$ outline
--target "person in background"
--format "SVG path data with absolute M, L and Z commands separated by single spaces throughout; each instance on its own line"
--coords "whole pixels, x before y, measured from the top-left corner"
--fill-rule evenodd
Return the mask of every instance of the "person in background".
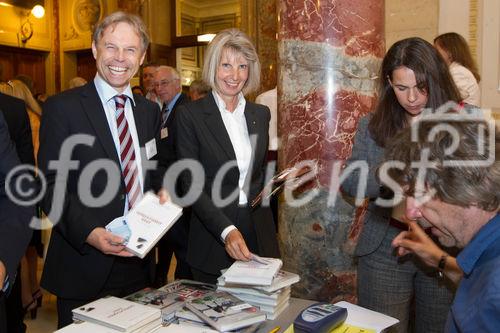
M 276 172 L 278 151 L 278 147 L 277 120 L 277 86 L 272 89 L 264 92 L 256 97 L 256 103 L 260 104 L 265 105 L 270 108 L 271 116 L 269 127 L 269 138 L 268 157 L 267 155 L 268 163 L 268 167 L 272 168 L 274 175 Z M 278 197 L 274 194 L 270 199 L 270 203 L 273 214 L 274 222 L 275 220 L 277 231 L 278 229 Z
M 8 126 L 2 112 L 0 112 L 0 231 L 0 332 L 11 332 L 8 321 L 13 317 L 7 317 L 7 313 L 13 310 L 6 307 L 6 300 L 15 284 L 17 273 L 17 269 L 31 237 L 32 230 L 29 226 L 30 221 L 33 216 L 34 210 L 34 206 L 21 206 L 15 203 L 7 193 L 6 189 L 9 188 L 16 198 L 20 198 L 17 186 L 12 186 L 25 176 L 27 172 L 15 173 L 9 184 L 6 183 L 6 179 L 10 171 L 14 168 L 21 165 L 14 145 L 11 141 Z M 23 187 L 23 191 L 28 189 Z
M 20 99 L 12 97 L 12 86 L 5 83 L 0 83 L 0 112 L 2 113 L 8 128 L 10 139 L 14 145 L 20 163 L 34 167 L 35 163 L 29 116 L 26 108 L 26 104 Z M 27 258 L 32 252 L 27 250 L 22 259 L 23 269 L 19 267 L 17 277 L 11 282 L 10 294 L 6 300 L 7 322 L 7 328 L 9 333 L 24 333 L 26 328 L 23 320 L 26 313 L 29 311 L 32 317 L 36 317 L 36 313 L 38 305 L 37 301 L 42 299 L 34 297 L 39 293 L 32 294 L 36 290 L 37 281 L 36 276 L 36 265 L 33 275 L 31 275 L 27 263 Z M 35 237 L 33 235 L 31 244 L 34 244 Z M 33 179 L 34 173 L 30 173 Z M 33 259 L 37 259 L 35 254 Z M 31 283 L 31 278 L 33 282 L 34 286 Z
M 141 85 L 146 94 L 146 98 L 158 104 L 161 109 L 162 105 L 160 100 L 157 96 L 155 92 L 154 81 L 154 77 L 157 67 L 159 67 L 159 64 L 153 62 L 149 62 L 142 67 L 142 73 L 141 78 L 142 82 Z
M 393 243 L 400 253 L 410 253 L 427 265 L 442 270 L 450 264 L 448 253 L 442 253 L 441 257 L 429 260 L 427 247 L 418 246 L 422 230 L 418 225 L 431 228 L 433 234 L 444 246 L 455 246 L 462 249 L 455 261 L 463 273 L 455 298 L 449 312 L 444 332 L 478 332 L 491 333 L 498 332 L 500 325 L 500 190 L 500 131 L 482 121 L 451 121 L 443 116 L 442 120 L 422 121 L 419 126 L 405 131 L 393 138 L 387 148 L 386 160 L 400 161 L 403 167 L 390 169 L 388 174 L 401 188 L 406 196 L 406 216 L 412 220 L 410 231 L 406 231 L 397 236 Z M 426 168 L 424 173 L 412 166 L 421 162 L 425 153 L 426 160 L 435 162 L 435 167 Z M 441 125 L 448 125 L 446 129 L 435 132 L 437 122 Z M 450 142 L 455 143 L 454 149 L 450 151 Z M 484 137 L 493 139 L 491 145 L 488 140 Z M 419 193 L 419 189 L 425 189 L 424 193 Z M 494 156 L 489 161 L 487 156 Z M 416 180 L 421 182 L 419 188 Z M 462 163 L 465 159 L 469 164 Z
M 388 199 L 394 195 L 385 187 L 381 186 L 376 177 L 375 171 L 383 159 L 385 147 L 398 132 L 406 128 L 419 117 L 424 108 L 436 109 L 448 101 L 459 103 L 461 99 L 445 63 L 433 45 L 420 38 L 409 38 L 397 42 L 391 46 L 383 59 L 380 71 L 379 98 L 374 113 L 360 120 L 352 149 L 352 155 L 347 162 L 347 166 L 359 160 L 368 163 L 368 174 L 365 192 L 358 195 L 369 200 L 368 210 L 365 216 L 364 223 L 355 252 L 358 259 L 357 280 L 359 305 L 391 316 L 401 320 L 394 330 L 402 333 L 408 331 L 410 322 L 414 323 L 415 332 L 442 332 L 445 325 L 447 313 L 453 298 L 453 285 L 444 283 L 438 278 L 436 269 L 424 267 L 421 263 L 411 256 L 400 258 L 394 255 L 391 242 L 401 230 L 407 230 L 403 204 L 389 209 L 375 204 L 375 199 L 379 197 Z M 360 169 L 356 168 L 350 173 L 342 184 L 343 192 L 352 197 L 357 196 L 358 183 L 362 181 Z M 415 318 L 409 318 L 414 307 Z
M 143 259 L 133 256 L 123 245 L 124 239 L 106 230 L 106 225 L 117 218 L 121 218 L 140 201 L 144 193 L 149 190 L 159 191 L 160 203 L 166 201 L 166 192 L 160 190 L 162 178 L 158 171 L 147 168 L 148 162 L 156 160 L 156 144 L 159 139 L 160 117 L 158 105 L 141 96 L 131 94 L 130 80 L 137 72 L 144 59 L 149 43 L 149 37 L 143 21 L 137 16 L 121 12 L 113 12 L 97 23 L 92 38 L 92 52 L 96 62 L 97 73 L 92 81 L 81 87 L 65 91 L 49 98 L 44 105 L 40 135 L 41 143 L 38 158 L 39 167 L 47 179 L 47 188 L 41 202 L 44 211 L 55 225 L 52 230 L 41 282 L 42 286 L 57 297 L 58 328 L 73 323 L 71 310 L 89 302 L 108 295 L 122 297 L 151 285 L 154 266 L 154 257 L 151 253 Z M 54 161 L 58 161 L 64 152 L 63 146 L 77 134 L 85 134 L 95 140 L 92 145 L 79 144 L 72 152 L 71 159 L 78 161 L 79 168 L 70 171 L 61 189 L 55 185 L 59 172 L 49 165 Z M 97 198 L 113 183 L 107 172 L 86 173 L 88 165 L 95 165 L 95 161 L 104 161 L 118 172 L 116 188 L 101 204 L 88 203 L 88 197 Z M 89 192 L 81 193 L 79 185 L 83 181 L 90 185 Z M 60 216 L 52 211 L 59 203 Z
M 87 82 L 88 81 L 81 77 L 79 77 L 78 76 L 69 80 L 68 85 L 68 89 L 70 89 L 82 86 L 86 84 Z
M 450 32 L 437 36 L 434 40 L 434 44 L 448 66 L 452 77 L 459 91 L 464 102 L 475 106 L 480 107 L 480 89 L 478 84 L 480 81 L 480 77 L 475 60 L 473 58 L 469 47 L 465 39 L 460 35 L 454 32 Z
M 137 94 L 143 96 L 144 96 L 144 92 L 141 86 L 140 86 L 137 85 L 132 87 L 132 93 Z
M 161 121 L 160 140 L 158 144 L 158 153 L 162 160 L 168 161 L 167 165 L 159 167 L 165 172 L 177 159 L 175 148 L 175 131 L 173 126 L 179 107 L 189 102 L 189 98 L 186 94 L 182 93 L 182 87 L 179 73 L 173 67 L 162 65 L 157 67 L 154 76 L 154 80 L 155 94 L 162 103 L 161 114 Z M 179 219 L 157 244 L 158 256 L 158 261 L 156 267 L 155 287 L 160 287 L 167 283 L 166 279 L 172 256 L 174 253 L 177 261 L 175 272 L 175 279 L 192 279 L 191 270 L 186 260 L 188 243 L 189 221 L 190 209 L 185 207 L 182 215 Z
M 28 75 L 24 74 L 19 74 L 14 77 L 15 80 L 18 80 L 24 83 L 29 90 L 32 95 L 34 95 L 36 91 L 35 90 L 35 84 L 32 77 Z
M 35 100 L 39 103 L 40 106 L 42 106 L 44 102 L 45 102 L 48 97 L 45 93 L 36 93 L 34 96 Z
M 25 311 L 30 312 L 31 318 L 36 318 L 37 308 L 42 305 L 42 294 L 37 276 L 38 268 L 38 258 L 43 258 L 43 246 L 41 238 L 41 230 L 34 230 L 31 241 L 21 262 L 22 301 Z M 28 88 L 22 81 L 14 79 L 5 83 L 0 83 L 0 92 L 20 99 L 24 101 L 29 120 L 31 147 L 31 158 L 24 157 L 20 156 L 21 162 L 36 166 L 36 156 L 38 152 L 39 144 L 39 136 L 40 120 L 42 109 L 36 101 Z M 14 141 L 19 154 L 24 150 L 16 145 L 18 140 Z M 30 153 L 23 153 L 27 156 Z
M 203 80 L 212 88 L 212 92 L 203 98 L 179 107 L 174 124 L 176 131 L 176 151 L 178 160 L 189 159 L 199 162 L 205 171 L 205 184 L 202 188 L 187 175 L 181 178 L 184 192 L 192 187 L 202 192 L 192 206 L 187 259 L 196 280 L 215 284 L 221 269 L 227 268 L 236 260 L 249 260 L 253 253 L 269 257 L 279 257 L 279 252 L 271 209 L 260 205 L 252 209 L 250 204 L 264 186 L 270 112 L 266 106 L 252 103 L 245 99 L 244 95 L 253 92 L 260 86 L 260 64 L 255 48 L 246 34 L 236 29 L 227 29 L 218 33 L 208 46 L 203 71 Z M 230 166 L 221 182 L 217 185 L 216 176 L 220 169 L 228 166 L 228 161 Z M 215 187 L 219 191 L 211 191 Z
M 197 79 L 192 81 L 190 86 L 189 89 L 189 96 L 192 102 L 193 101 L 204 97 L 210 92 L 211 88 L 204 81 L 200 79 Z

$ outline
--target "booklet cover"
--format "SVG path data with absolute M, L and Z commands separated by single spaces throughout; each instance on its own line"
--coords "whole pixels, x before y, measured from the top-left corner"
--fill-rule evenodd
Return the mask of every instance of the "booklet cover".
M 97 300 L 80 307 L 72 310 L 74 320 L 75 319 L 90 322 L 108 327 L 123 332 L 135 332 L 143 327 L 147 325 L 151 330 L 155 326 L 161 326 L 161 314 L 160 310 L 119 298 L 111 296 L 103 298 Z
M 182 208 L 171 202 L 160 204 L 157 196 L 150 192 L 146 192 L 140 202 L 125 216 L 115 219 L 106 226 L 107 230 L 124 238 L 127 250 L 143 259 L 147 254 L 179 218 L 182 214 Z
M 274 258 L 260 257 L 256 255 L 252 255 L 252 260 L 248 261 L 235 261 L 227 270 L 223 275 L 225 283 L 235 283 L 260 286 L 270 286 L 282 265 L 282 260 Z
M 203 297 L 195 299 L 186 303 L 186 307 L 213 327 L 222 332 L 234 330 L 267 320 L 266 319 L 266 314 L 255 307 L 245 302 L 226 292 L 217 291 Z

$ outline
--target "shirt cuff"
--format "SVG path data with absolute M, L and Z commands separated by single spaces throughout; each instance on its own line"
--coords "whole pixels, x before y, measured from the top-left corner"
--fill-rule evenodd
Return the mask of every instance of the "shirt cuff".
M 225 240 L 228 234 L 233 230 L 238 229 L 233 225 L 231 225 L 227 227 L 222 231 L 221 236 L 222 241 L 225 243 Z

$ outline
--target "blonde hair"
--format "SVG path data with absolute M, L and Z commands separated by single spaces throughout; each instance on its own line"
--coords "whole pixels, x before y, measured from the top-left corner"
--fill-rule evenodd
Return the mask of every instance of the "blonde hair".
M 139 16 L 127 13 L 121 11 L 117 11 L 112 13 L 101 20 L 97 24 L 94 30 L 92 38 L 93 42 L 97 45 L 99 41 L 102 37 L 104 30 L 110 26 L 115 27 L 119 23 L 126 23 L 130 25 L 135 31 L 141 40 L 142 46 L 142 52 L 145 52 L 147 50 L 150 40 L 146 27 L 143 21 Z
M 205 56 L 203 71 L 203 79 L 212 89 L 217 90 L 216 78 L 217 72 L 223 53 L 228 51 L 232 53 L 240 53 L 248 62 L 249 69 L 248 78 L 243 87 L 242 91 L 244 95 L 256 91 L 260 85 L 260 64 L 257 53 L 253 44 L 247 35 L 239 30 L 234 28 L 230 28 L 219 32 L 213 40 L 209 44 Z
M 19 80 L 16 79 L 8 81 L 7 83 L 0 83 L 0 91 L 8 95 L 21 99 L 25 102 L 28 109 L 39 115 L 43 114 L 42 113 L 42 109 L 32 95 L 28 87 L 22 82 Z

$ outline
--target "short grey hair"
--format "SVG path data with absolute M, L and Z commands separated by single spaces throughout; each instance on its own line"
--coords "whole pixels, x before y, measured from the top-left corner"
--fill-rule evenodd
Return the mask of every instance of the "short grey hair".
M 158 71 L 163 69 L 164 70 L 168 70 L 174 79 L 180 80 L 180 76 L 177 70 L 174 68 L 170 66 L 164 65 L 159 65 L 161 66 L 157 66 L 155 72 L 159 72 Z
M 141 40 L 142 46 L 142 52 L 146 51 L 149 45 L 150 39 L 145 24 L 139 16 L 127 13 L 121 11 L 117 11 L 110 14 L 97 23 L 94 30 L 92 38 L 93 42 L 97 45 L 98 41 L 102 38 L 103 31 L 110 26 L 114 27 L 119 23 L 126 23 L 130 25 L 135 31 Z
M 436 191 L 435 196 L 444 202 L 465 208 L 474 205 L 486 211 L 497 211 L 500 207 L 500 159 L 500 130 L 489 127 L 485 121 L 446 121 L 444 117 L 439 123 L 441 125 L 445 124 L 451 127 L 454 131 L 446 130 L 435 133 L 436 122 L 425 121 L 418 127 L 417 140 L 413 141 L 413 128 L 409 127 L 402 131 L 393 138 L 387 146 L 385 156 L 386 160 L 400 161 L 404 163 L 404 169 L 393 168 L 388 171 L 389 176 L 405 189 L 406 195 L 414 196 L 417 182 L 420 176 L 420 170 L 412 165 L 413 162 L 422 162 L 422 151 L 427 151 L 429 161 L 436 163 L 436 167 L 427 169 L 424 176 L 425 186 Z M 474 161 L 485 161 L 494 150 L 495 159 L 490 166 L 475 165 Z M 457 165 L 444 166 L 443 161 L 468 161 L 470 165 Z M 449 149 L 457 138 L 453 136 L 457 132 L 459 141 L 456 149 L 450 153 Z M 485 138 L 490 138 L 494 137 L 494 145 L 490 146 Z M 431 134 L 435 134 L 433 140 L 429 140 Z
M 248 78 L 242 90 L 245 95 L 259 89 L 260 83 L 260 64 L 256 50 L 253 44 L 247 35 L 238 29 L 230 28 L 219 32 L 213 40 L 209 44 L 205 56 L 202 78 L 213 90 L 217 90 L 216 78 L 217 72 L 223 54 L 226 50 L 233 52 L 241 53 L 244 58 L 248 61 L 249 70 L 248 74 Z

